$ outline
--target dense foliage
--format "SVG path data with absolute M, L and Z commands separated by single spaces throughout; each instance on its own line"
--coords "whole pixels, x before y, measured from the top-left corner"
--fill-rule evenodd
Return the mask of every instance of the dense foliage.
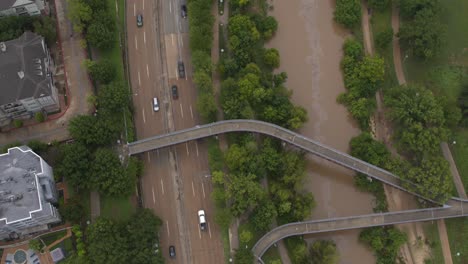
M 14 39 L 19 37 L 26 31 L 32 31 L 44 37 L 49 44 L 54 43 L 57 37 L 56 30 L 56 21 L 52 17 L 46 16 L 7 16 L 0 18 L 0 41 L 6 41 Z
M 377 260 L 376 264 L 391 264 L 395 263 L 400 247 L 408 240 L 405 233 L 393 227 L 375 227 L 373 228 L 368 228 L 361 232 L 359 239 L 363 242 L 369 245 L 376 253 Z
M 114 80 L 116 76 L 116 72 L 115 65 L 109 60 L 104 59 L 102 60 L 96 61 L 88 60 L 88 59 L 84 61 L 84 65 L 88 71 L 89 74 L 92 79 L 102 84 L 107 84 Z
M 348 28 L 352 28 L 360 24 L 361 18 L 361 5 L 359 0 L 337 0 L 334 15 L 335 20 L 339 23 Z
M 145 263 L 160 264 L 164 263 L 161 253 L 155 251 L 155 245 L 158 244 L 158 231 L 162 223 L 160 219 L 153 215 L 149 209 L 142 209 L 133 215 L 129 221 L 120 223 L 99 217 L 87 230 L 88 257 L 91 263 Z
M 314 264 L 314 263 L 327 264 L 337 264 L 339 260 L 339 255 L 336 248 L 336 244 L 331 240 L 318 240 L 313 243 L 310 247 L 309 252 L 310 256 L 310 260 L 309 263 Z
M 358 122 L 361 128 L 364 129 L 368 128 L 370 118 L 376 107 L 375 98 L 375 94 L 384 77 L 384 60 L 377 56 L 372 57 L 363 55 L 363 50 L 362 46 L 357 40 L 351 39 L 347 39 L 344 44 L 343 48 L 344 52 L 344 57 L 341 64 L 344 74 L 344 81 L 347 92 L 342 94 L 338 97 L 338 101 L 347 106 L 350 113 Z
M 442 41 L 445 29 L 442 25 L 439 17 L 440 7 L 437 0 L 401 0 L 400 5 L 402 15 L 406 17 L 409 21 L 403 24 L 398 35 L 402 44 L 408 48 L 411 53 L 420 58 L 427 59 L 432 58 L 437 55 L 442 45 Z

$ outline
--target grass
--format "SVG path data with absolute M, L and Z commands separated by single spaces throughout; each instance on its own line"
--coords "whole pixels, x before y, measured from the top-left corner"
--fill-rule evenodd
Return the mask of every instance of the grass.
M 467 217 L 461 218 L 447 219 L 446 221 L 447 231 L 450 243 L 452 258 L 454 264 L 464 264 L 468 263 L 468 245 L 467 241 L 468 233 L 468 219 Z M 459 253 L 459 256 L 456 254 Z
M 391 41 L 383 50 L 375 46 L 375 40 L 374 42 L 374 46 L 377 54 L 383 58 L 385 62 L 385 72 L 384 81 L 381 88 L 389 88 L 398 85 L 398 83 L 394 67 L 393 58 L 393 49 Z M 380 12 L 378 11 L 374 12 L 371 18 L 371 28 L 374 39 L 380 33 L 391 28 L 391 9 L 387 7 L 387 10 Z
M 101 199 L 101 216 L 102 216 L 118 221 L 127 221 L 135 211 L 135 206 L 131 202 L 129 198 L 125 197 L 106 197 L 102 196 Z
M 262 257 L 262 261 L 263 260 L 265 264 L 269 264 L 275 261 L 281 260 L 281 259 L 278 248 L 274 246 L 273 246 L 269 248 Z
M 468 129 L 460 129 L 455 131 L 453 140 L 457 144 L 449 144 L 454 159 L 462 181 L 466 190 L 468 190 L 468 163 L 466 162 L 468 159 Z
M 61 242 L 51 248 L 50 251 L 54 250 L 55 249 L 60 247 L 64 249 L 67 255 L 74 251 L 72 241 L 73 240 L 69 237 L 70 238 L 65 239 Z
M 430 246 L 432 250 L 431 251 L 431 257 L 430 259 L 425 261 L 426 264 L 437 264 L 444 263 L 444 258 L 443 256 L 439 234 L 436 222 L 423 223 L 426 236 L 427 241 L 426 241 Z
M 227 228 L 221 228 L 221 234 L 223 245 L 224 254 L 225 258 L 225 263 L 230 263 L 229 260 L 231 257 L 230 246 L 229 233 L 229 229 Z
M 65 236 L 66 234 L 66 230 L 61 231 L 57 232 L 42 236 L 39 238 L 48 246 L 57 240 Z

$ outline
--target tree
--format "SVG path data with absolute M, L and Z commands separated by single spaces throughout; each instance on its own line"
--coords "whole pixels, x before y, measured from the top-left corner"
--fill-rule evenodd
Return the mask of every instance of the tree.
M 343 45 L 343 49 L 345 56 L 349 56 L 354 60 L 359 60 L 362 58 L 363 54 L 363 47 L 361 43 L 355 39 L 353 38 L 347 38 L 344 43 Z
M 391 42 L 392 42 L 393 36 L 393 29 L 390 27 L 386 29 L 377 33 L 375 40 L 375 41 L 377 48 L 381 49 L 382 50 L 386 49 Z
M 71 199 L 67 199 L 66 203 L 60 205 L 59 210 L 60 214 L 65 220 L 70 222 L 74 224 L 80 224 L 81 220 L 85 217 L 86 214 L 85 209 L 83 205 L 79 199 L 75 198 L 69 198 Z
M 263 37 L 266 40 L 270 39 L 275 33 L 276 32 L 278 27 L 278 23 L 276 19 L 272 16 L 260 16 L 259 22 L 255 24 L 257 25 L 256 26 Z
M 108 119 L 85 115 L 80 115 L 71 119 L 68 129 L 72 137 L 73 138 L 88 146 L 101 146 L 106 145 L 115 140 L 118 134 L 119 129 L 118 124 Z
M 212 70 L 213 66 L 212 64 L 211 57 L 206 53 L 202 51 L 198 50 L 197 50 L 192 53 L 192 61 L 193 67 L 197 73 L 198 72 L 200 71 L 205 73 L 211 75 Z
M 438 15 L 433 10 L 426 8 L 417 12 L 413 20 L 408 23 L 405 23 L 400 29 L 398 35 L 402 43 L 416 56 L 423 59 L 429 59 L 434 57 L 439 51 L 442 45 L 442 38 L 445 31 L 440 22 Z
M 356 25 L 358 25 L 361 20 L 361 8 L 360 1 L 356 0 L 336 0 L 336 8 L 334 14 L 335 21 L 339 23 L 348 28 L 352 28 Z
M 213 89 L 211 76 L 211 72 L 209 73 L 207 73 L 203 71 L 197 71 L 194 73 L 193 80 L 194 82 L 199 91 L 205 93 L 213 93 Z
M 33 239 L 29 241 L 29 248 L 33 249 L 35 251 L 41 252 L 44 246 L 39 240 L 40 239 Z
M 110 149 L 104 148 L 96 149 L 91 167 L 91 172 L 92 182 L 103 195 L 124 197 L 130 195 L 133 191 L 136 178 L 130 178 L 122 166 L 118 157 L 117 154 Z
M 260 184 L 256 180 L 256 176 L 252 174 L 241 174 L 239 175 L 235 175 L 225 176 L 225 183 L 227 187 L 226 194 L 228 199 L 230 199 L 232 203 L 231 206 L 231 211 L 234 216 L 240 216 L 244 211 L 257 205 L 258 201 L 264 197 L 265 193 L 263 189 Z
M 22 127 L 24 123 L 23 122 L 22 120 L 16 119 L 13 121 L 14 126 L 17 128 L 18 128 Z
M 424 9 L 428 9 L 432 11 L 436 11 L 440 9 L 440 5 L 438 0 L 400 0 L 402 1 L 398 1 L 398 2 L 402 16 L 408 19 L 409 18 L 414 18 L 415 15 L 419 12 Z
M 408 173 L 401 176 L 408 180 L 402 183 L 407 186 L 406 187 L 424 196 L 439 202 L 444 203 L 450 198 L 452 186 L 449 166 L 446 160 L 442 157 L 430 157 L 422 160 L 420 166 L 411 168 Z
M 56 27 L 56 22 L 54 18 L 47 16 L 41 16 L 41 18 L 37 20 L 33 23 L 34 31 L 36 33 L 44 37 L 47 42 L 49 45 L 55 43 L 57 38 Z
M 100 114 L 113 115 L 117 115 L 123 111 L 129 104 L 130 91 L 129 90 L 124 83 L 120 82 L 115 82 L 108 85 L 102 86 L 99 88 L 97 101 L 98 103 L 98 109 L 101 111 Z
M 386 148 L 385 144 L 382 143 L 373 139 L 370 133 L 364 132 L 357 136 L 351 139 L 350 144 L 350 154 L 353 156 L 370 163 L 378 167 L 385 168 L 387 161 L 391 158 L 391 154 Z
M 83 63 L 90 75 L 93 80 L 97 81 L 102 84 L 107 84 L 114 80 L 116 75 L 116 71 L 115 66 L 110 60 L 106 59 L 102 59 L 98 61 L 94 61 L 87 59 Z
M 248 231 L 249 230 L 245 230 L 241 231 L 239 235 L 239 239 L 242 244 L 248 244 L 251 240 L 253 237 L 253 236 L 252 232 Z
M 266 65 L 271 68 L 278 68 L 280 64 L 280 59 L 279 52 L 278 50 L 274 48 L 269 48 L 271 49 L 265 49 L 263 58 Z
M 271 200 L 267 199 L 266 199 L 259 203 L 259 204 L 255 209 L 252 214 L 251 221 L 255 229 L 258 231 L 264 232 L 269 230 L 271 225 L 273 221 L 277 216 L 277 214 L 275 206 Z
M 61 147 L 60 150 L 62 158 L 58 164 L 55 169 L 56 174 L 60 175 L 61 177 L 65 177 L 66 181 L 73 187 L 80 190 L 87 190 L 92 187 L 92 183 L 90 175 L 90 163 L 91 161 L 90 156 L 91 154 L 86 146 L 78 142 L 75 142 L 71 144 L 66 144 Z
M 207 122 L 212 122 L 216 121 L 217 117 L 216 118 L 217 112 L 217 108 L 213 93 L 203 93 L 198 96 L 197 103 L 197 108 L 199 112 L 203 119 Z
M 372 228 L 368 228 L 364 230 L 360 233 L 359 240 L 365 243 L 371 247 L 376 253 L 377 259 L 377 264 L 388 264 L 395 263 L 400 247 L 407 241 L 407 237 L 405 233 L 393 227 L 374 227 Z
M 115 34 L 116 29 L 115 26 L 115 21 L 112 16 L 108 11 L 101 11 L 94 14 L 94 19 L 92 20 L 87 28 L 86 35 L 86 40 L 93 46 L 102 50 L 109 48 L 114 44 Z
M 339 257 L 338 253 L 336 249 L 336 245 L 333 241 L 329 240 L 318 240 L 313 243 L 310 247 L 309 252 L 311 257 L 310 258 L 309 263 L 314 264 L 334 264 L 338 263 L 339 259 Z
M 127 246 L 126 234 L 120 226 L 110 220 L 102 218 L 98 218 L 93 224 L 89 226 L 86 233 L 88 245 L 87 250 L 89 259 L 91 263 L 127 263 L 131 260 L 128 253 Z
M 68 16 L 73 23 L 73 26 L 74 30 L 78 32 L 82 32 L 87 24 L 90 22 L 93 17 L 93 11 L 89 5 L 83 0 L 68 0 Z
M 0 42 L 11 40 L 19 37 L 27 30 L 33 30 L 33 22 L 38 18 L 27 16 L 5 16 L 0 19 Z
M 359 81 L 360 85 L 359 90 L 359 95 L 366 97 L 374 96 L 377 89 L 379 82 L 383 81 L 385 70 L 385 66 L 383 58 L 376 56 L 371 57 L 365 56 L 359 65 L 355 72 L 356 77 Z
M 234 259 L 234 263 L 237 264 L 250 264 L 254 263 L 254 258 L 253 254 L 251 250 L 244 247 L 241 247 L 235 251 Z

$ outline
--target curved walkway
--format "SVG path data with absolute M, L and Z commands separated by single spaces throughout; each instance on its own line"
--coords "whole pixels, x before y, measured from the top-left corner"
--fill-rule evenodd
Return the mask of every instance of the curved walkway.
M 289 130 L 273 124 L 256 120 L 226 120 L 177 131 L 133 142 L 128 144 L 128 154 L 133 155 L 194 140 L 230 132 L 251 132 L 260 133 L 274 137 L 298 147 L 306 151 L 321 157 L 337 164 L 358 172 L 365 174 L 375 179 L 429 201 L 434 202 L 414 192 L 408 190 L 403 186 L 410 186 L 415 184 L 403 180 L 391 173 L 366 162 L 339 151 Z

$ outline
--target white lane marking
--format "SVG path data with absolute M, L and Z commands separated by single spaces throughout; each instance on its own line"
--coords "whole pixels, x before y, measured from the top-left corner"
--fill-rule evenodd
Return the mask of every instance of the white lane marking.
M 208 228 L 210 239 L 212 237 L 211 232 L 210 226 L 208 221 Z
M 184 46 L 183 41 L 182 37 L 181 39 L 180 37 L 180 43 L 182 48 Z
M 189 108 L 190 108 L 190 109 L 191 117 L 193 121 L 193 112 L 191 104 Z
M 148 163 L 149 161 L 150 163 L 150 152 L 147 152 Z
M 147 73 L 148 79 L 149 77 L 149 67 L 147 63 L 146 67 Z
M 195 198 L 195 195 L 194 184 L 192 180 L 192 189 L 193 195 Z
M 188 144 L 186 141 L 186 149 L 187 155 L 189 155 L 189 151 Z
M 138 49 L 138 45 L 137 38 L 135 35 L 135 45 L 137 51 Z
M 175 69 L 176 77 L 178 81 L 179 77 L 177 69 Z
M 170 8 L 170 13 L 172 13 L 172 2 L 171 1 L 169 2 Z
M 196 140 L 195 142 L 196 146 L 196 152 L 198 158 L 199 155 L 198 144 Z
M 144 30 L 144 42 L 146 45 L 146 32 Z
M 143 3 L 143 11 L 145 8 L 144 9 L 145 6 L 145 1 L 144 0 L 142 1 Z
M 168 233 L 168 238 L 170 236 L 170 232 L 169 227 L 168 220 L 166 220 L 167 231 Z
M 162 178 L 161 180 L 161 185 L 162 193 L 164 196 L 164 186 Z
M 181 115 L 182 119 L 184 117 L 182 104 L 180 104 Z
M 143 110 L 142 108 L 143 122 L 146 123 L 145 114 L 144 108 Z
M 159 159 L 160 154 L 159 149 L 155 150 L 157 151 L 157 155 Z
M 204 185 L 202 181 L 202 188 L 203 196 L 205 199 L 205 194 Z
M 152 194 L 154 205 L 155 203 L 155 198 L 154 187 L 152 187 Z
M 199 237 L 201 240 L 201 231 L 199 230 L 201 230 L 200 226 L 197 226 L 197 228 L 199 232 Z
M 136 3 L 134 3 L 134 16 L 136 16 Z
M 172 44 L 173 47 L 175 43 L 174 42 L 174 34 L 171 34 Z
M 141 80 L 140 73 L 138 70 L 138 81 L 140 87 L 141 85 Z

